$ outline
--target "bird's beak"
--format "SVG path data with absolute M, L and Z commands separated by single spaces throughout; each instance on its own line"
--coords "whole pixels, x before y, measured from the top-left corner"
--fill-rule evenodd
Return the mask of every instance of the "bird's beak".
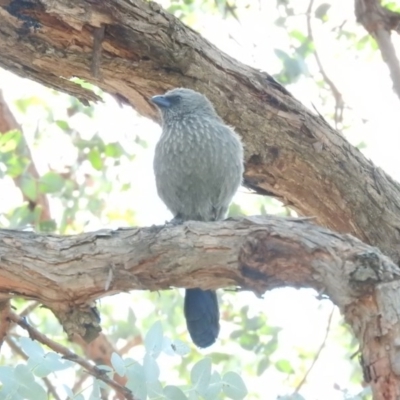
M 171 106 L 171 103 L 167 97 L 163 95 L 152 96 L 151 100 L 154 104 L 161 108 L 167 108 Z

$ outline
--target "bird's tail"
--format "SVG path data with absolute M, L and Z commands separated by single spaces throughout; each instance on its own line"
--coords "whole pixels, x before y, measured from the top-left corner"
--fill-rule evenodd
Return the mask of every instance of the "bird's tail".
M 197 288 L 187 289 L 186 292 L 184 304 L 184 313 L 188 330 L 193 341 L 198 347 L 203 348 L 210 346 L 214 343 L 219 333 L 219 308 L 216 293 L 217 292 L 209 290 L 205 291 Z

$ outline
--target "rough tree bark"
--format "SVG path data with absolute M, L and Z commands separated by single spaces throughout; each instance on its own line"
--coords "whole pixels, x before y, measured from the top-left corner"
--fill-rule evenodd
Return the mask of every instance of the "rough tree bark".
M 369 34 L 376 40 L 382 55 L 383 60 L 387 64 L 393 84 L 393 89 L 399 98 L 400 100 L 400 65 L 398 57 L 395 47 L 391 39 L 391 30 L 396 31 L 400 34 L 400 13 L 392 11 L 382 6 L 380 0 L 355 0 L 355 12 L 358 22 L 362 24 Z
M 2 237 L 3 244 L 11 243 L 7 249 L 0 248 L 1 269 L 15 263 L 14 271 L 24 275 L 29 265 L 36 265 L 34 288 L 31 281 L 19 287 L 9 274 L 3 275 L 3 288 L 26 295 L 42 294 L 41 301 L 56 309 L 67 296 L 68 302 L 79 305 L 106 292 L 106 282 L 115 285 L 118 277 L 130 277 L 129 289 L 144 287 L 152 289 L 173 285 L 190 286 L 196 276 L 196 284 L 204 288 L 237 284 L 260 291 L 282 284 L 308 285 L 318 288 L 326 287 L 329 295 L 341 308 L 360 341 L 366 378 L 371 381 L 375 399 L 400 399 L 399 320 L 400 299 L 396 293 L 399 271 L 396 265 L 400 260 L 400 185 L 368 160 L 341 135 L 330 127 L 321 116 L 311 113 L 267 74 L 244 65 L 223 53 L 154 3 L 137 0 L 109 0 L 105 2 L 78 0 L 40 0 L 34 1 L 0 0 L 0 66 L 17 74 L 78 97 L 83 101 L 100 100 L 95 94 L 71 82 L 69 78 L 77 76 L 95 84 L 150 118 L 158 118 L 148 100 L 150 96 L 176 86 L 191 87 L 204 93 L 210 98 L 225 121 L 235 127 L 244 140 L 246 151 L 245 184 L 260 193 L 275 196 L 304 215 L 315 216 L 318 223 L 342 233 L 351 233 L 367 243 L 376 246 L 395 262 L 386 261 L 374 250 L 375 256 L 358 258 L 359 271 L 366 270 L 366 282 L 361 285 L 365 291 L 345 279 L 346 292 L 335 291 L 326 275 L 317 274 L 320 280 L 314 278 L 316 261 L 321 254 L 330 254 L 329 262 L 322 258 L 321 267 L 335 259 L 333 271 L 349 268 L 348 259 L 341 253 L 310 251 L 306 264 L 295 263 L 301 245 L 283 246 L 279 235 L 267 235 L 262 245 L 250 235 L 248 253 L 256 255 L 246 276 L 238 267 L 248 264 L 242 260 L 244 249 L 239 258 L 231 258 L 224 268 L 220 263 L 224 241 L 242 232 L 231 222 L 207 225 L 207 232 L 225 226 L 217 244 L 212 235 L 207 237 L 219 251 L 210 250 L 206 271 L 198 262 L 205 259 L 204 252 L 200 253 L 195 271 L 186 260 L 200 243 L 200 235 L 196 234 L 194 243 L 185 236 L 185 262 L 191 269 L 185 270 L 176 262 L 172 265 L 165 261 L 162 274 L 155 278 L 148 274 L 148 268 L 164 259 L 160 253 L 130 254 L 128 258 L 131 268 L 107 266 L 94 256 L 84 258 L 89 264 L 95 262 L 101 272 L 100 276 L 87 274 L 87 265 L 67 270 L 53 268 L 47 261 L 62 260 L 74 238 L 55 239 L 14 232 Z M 66 285 L 81 281 L 94 290 L 90 296 L 70 298 L 68 289 L 55 291 L 49 288 L 49 282 Z M 26 259 L 16 258 L 24 252 L 37 252 L 38 245 L 48 258 Z M 162 245 L 159 233 L 139 230 L 136 237 L 145 240 L 147 234 L 156 237 L 155 247 Z M 95 234 L 84 244 L 89 252 L 95 245 Z M 14 245 L 20 245 L 21 253 L 9 253 Z M 170 228 L 162 232 L 180 232 L 178 228 Z M 274 265 L 274 257 L 278 257 L 282 262 Z M 332 240 L 341 236 L 330 233 Z M 289 269 L 291 261 L 297 269 Z M 68 243 L 64 250 L 58 245 Z M 292 282 L 296 276 L 303 279 Z M 298 232 L 300 240 L 304 232 Z
M 226 122 L 236 127 L 246 145 L 246 165 L 245 184 L 261 193 L 273 195 L 303 214 L 316 216 L 319 223 L 340 232 L 348 232 L 378 247 L 397 262 L 400 258 L 399 242 L 400 238 L 400 185 L 369 161 L 340 134 L 332 129 L 322 118 L 310 112 L 267 74 L 244 65 L 223 53 L 181 22 L 164 11 L 155 3 L 138 0 L 112 0 L 102 3 L 80 0 L 69 1 L 67 7 L 64 0 L 43 0 L 32 2 L 0 0 L 0 66 L 15 73 L 87 100 L 99 99 L 95 94 L 67 80 L 75 76 L 85 79 L 133 106 L 143 115 L 156 119 L 157 113 L 147 98 L 176 86 L 192 87 L 204 93 L 211 99 Z M 94 78 L 92 64 L 95 32 L 104 25 L 105 29 L 99 70 L 100 78 Z

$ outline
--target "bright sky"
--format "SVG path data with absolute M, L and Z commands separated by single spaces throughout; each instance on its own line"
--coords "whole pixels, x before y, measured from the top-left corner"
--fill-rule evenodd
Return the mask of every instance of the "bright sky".
M 36 96 L 52 106 L 55 119 L 67 119 L 70 125 L 89 138 L 96 133 L 110 142 L 118 141 L 138 155 L 133 162 L 123 163 L 118 170 L 119 179 L 132 183 L 132 188 L 126 192 L 112 194 L 107 200 L 108 212 L 130 209 L 136 210 L 138 225 L 161 224 L 171 216 L 156 194 L 152 167 L 153 150 L 161 129 L 154 123 L 136 115 L 132 109 L 118 106 L 110 96 L 106 96 L 106 103 L 97 105 L 93 119 L 80 114 L 68 118 L 65 110 L 66 96 L 56 95 L 35 83 L 21 79 L 0 70 L 0 86 L 23 129 L 32 150 L 37 167 L 42 174 L 50 167 L 61 171 L 64 165 L 75 161 L 76 155 L 68 139 L 61 130 L 44 122 L 46 115 L 41 106 L 30 108 L 27 114 L 20 114 L 13 103 L 19 98 Z M 398 117 L 399 101 L 393 93 L 388 71 L 378 52 L 359 53 L 343 40 L 337 40 L 331 30 L 346 20 L 344 27 L 360 38 L 365 35 L 363 28 L 356 25 L 352 1 L 338 0 L 333 2 L 329 14 L 329 22 L 323 24 L 313 19 L 315 43 L 327 73 L 341 92 L 349 109 L 345 111 L 347 128 L 344 133 L 351 143 L 358 144 L 362 141 L 366 143 L 364 154 L 396 179 L 400 180 L 398 153 L 400 146 L 400 121 Z M 290 52 L 287 33 L 273 23 L 279 15 L 275 1 L 262 0 L 254 1 L 237 1 L 240 23 L 233 19 L 222 21 L 219 15 L 209 15 L 207 10 L 200 12 L 190 21 L 192 26 L 220 48 L 239 60 L 272 74 L 281 70 L 280 62 L 273 50 L 277 48 Z M 327 323 L 332 306 L 328 300 L 320 301 L 315 299 L 316 294 L 310 290 L 283 289 L 267 293 L 264 300 L 258 300 L 250 293 L 243 293 L 234 297 L 238 307 L 249 303 L 253 311 L 266 313 L 271 324 L 283 327 L 277 358 L 296 359 L 297 349 L 312 353 L 317 351 L 325 335 Z M 342 328 L 337 323 L 341 318 L 336 310 L 326 346 L 301 393 L 308 399 L 340 400 L 344 395 L 334 387 L 348 388 L 353 394 L 362 389 L 350 382 L 354 367 L 348 362 L 348 356 L 342 348 Z M 321 113 L 333 113 L 333 100 L 329 99 L 325 107 L 321 102 L 319 90 L 311 81 L 319 72 L 314 62 L 309 62 L 309 75 L 287 89 L 311 109 L 313 103 Z M 267 400 L 289 393 L 286 379 L 272 368 L 259 378 L 244 377 L 250 391 Z M 23 199 L 9 178 L 0 181 L 0 214 L 11 209 Z M 88 231 L 107 227 L 114 228 L 125 225 L 123 220 L 95 219 L 83 209 L 78 216 L 83 230 Z M 293 0 L 295 18 L 289 19 L 288 29 L 305 29 L 305 12 L 309 1 Z M 258 212 L 258 200 L 241 188 L 235 199 L 250 215 Z M 140 297 L 140 292 L 103 299 L 102 303 L 127 304 Z M 149 144 L 145 150 L 131 140 L 137 135 Z M 61 206 L 57 201 L 51 200 L 52 214 L 59 215 Z M 223 322 L 221 336 L 229 335 L 229 326 Z M 146 307 L 134 310 L 139 315 L 146 316 Z M 252 360 L 249 354 L 242 364 L 251 365 Z M 125 311 L 117 307 L 116 315 L 126 316 Z M 40 146 L 34 136 L 38 131 L 41 137 Z M 278 212 L 280 207 L 278 203 L 270 212 Z M 228 351 L 216 345 L 213 351 Z M 394 37 L 395 45 L 400 49 L 400 41 Z M 162 0 L 160 4 L 169 5 L 169 0 Z M 305 361 L 301 368 L 307 368 L 309 361 Z M 315 8 L 323 1 L 315 1 Z

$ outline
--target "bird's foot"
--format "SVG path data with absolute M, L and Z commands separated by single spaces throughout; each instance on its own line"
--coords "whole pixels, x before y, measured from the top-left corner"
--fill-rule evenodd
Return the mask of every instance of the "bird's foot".
M 175 226 L 180 225 L 184 223 L 184 220 L 179 216 L 177 216 L 173 218 L 169 223 Z
M 184 220 L 179 216 L 177 216 L 175 217 L 171 220 L 167 222 L 166 223 L 167 226 L 177 226 L 183 224 Z

